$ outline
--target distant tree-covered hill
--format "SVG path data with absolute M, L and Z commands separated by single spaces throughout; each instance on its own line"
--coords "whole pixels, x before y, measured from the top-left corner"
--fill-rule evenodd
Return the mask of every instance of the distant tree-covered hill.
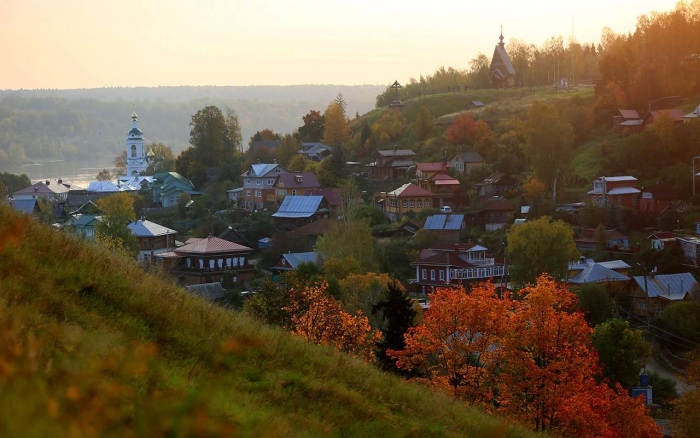
M 69 159 L 113 157 L 124 148 L 124 138 L 129 128 L 132 108 L 138 113 L 140 125 L 148 141 L 163 142 L 178 152 L 187 146 L 189 137 L 189 124 L 192 114 L 204 106 L 211 105 L 237 110 L 242 128 L 244 142 L 257 131 L 266 128 L 283 133 L 292 131 L 302 124 L 302 116 L 312 109 L 322 110 L 341 92 L 347 102 L 347 114 L 364 113 L 374 106 L 376 97 L 386 86 L 366 85 L 351 86 L 331 85 L 299 85 L 295 86 L 199 87 L 156 87 L 81 89 L 75 90 L 32 90 L 0 91 L 0 166 L 5 162 L 19 162 L 25 159 Z

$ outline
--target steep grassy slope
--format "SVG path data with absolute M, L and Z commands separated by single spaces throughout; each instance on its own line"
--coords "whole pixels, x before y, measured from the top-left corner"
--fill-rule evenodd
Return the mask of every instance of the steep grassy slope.
M 310 345 L 279 330 L 263 326 L 240 314 L 222 309 L 190 296 L 180 288 L 145 272 L 130 262 L 113 257 L 103 249 L 74 240 L 33 221 L 22 222 L 20 216 L 0 204 L 0 418 L 0 436 L 129 435 L 306 437 L 311 436 L 460 436 L 525 437 L 531 434 L 503 419 L 491 417 L 478 410 L 453 401 L 448 395 L 411 384 L 329 349 Z

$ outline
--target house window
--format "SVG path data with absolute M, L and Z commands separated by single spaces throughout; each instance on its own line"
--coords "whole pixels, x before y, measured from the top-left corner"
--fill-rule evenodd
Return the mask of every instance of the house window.
M 259 191 L 255 191 L 255 195 L 256 197 L 260 197 L 262 196 L 261 193 L 263 192 Z
M 429 208 L 430 206 L 430 202 L 427 198 L 425 201 L 425 208 Z
M 92 236 L 93 234 L 93 230 L 89 228 L 85 229 L 85 235 L 88 236 Z
M 240 261 L 240 265 L 243 266 L 245 265 L 245 259 L 244 257 L 240 257 L 239 259 Z
M 246 179 L 246 184 L 249 185 L 251 184 L 251 180 L 250 179 Z
M 210 269 L 214 269 L 215 265 L 215 261 L 214 259 L 210 259 L 209 262 L 209 267 Z
M 403 201 L 403 207 L 406 208 L 408 207 L 408 201 Z
M 246 196 L 249 197 L 251 196 L 251 190 L 247 190 L 246 192 Z
M 443 270 L 440 270 L 439 273 L 439 277 L 440 281 L 444 281 L 445 277 L 445 275 L 443 274 L 445 274 Z
M 294 188 L 292 191 L 292 196 L 296 196 L 297 194 L 297 192 Z
M 204 269 L 204 261 L 203 259 L 199 259 L 199 267 L 200 269 Z
M 618 206 L 621 206 L 622 202 L 622 197 L 620 196 L 617 197 L 617 202 Z
M 261 185 L 261 181 L 260 179 L 256 179 L 256 185 Z
M 188 258 L 186 260 L 186 266 L 187 268 L 191 268 L 191 260 L 192 259 Z
M 431 274 L 430 276 L 432 281 L 436 280 L 435 279 L 435 270 L 433 269 L 431 269 Z
M 410 202 L 410 207 L 413 208 L 415 207 L 415 202 L 416 201 L 412 200 Z
M 422 208 L 422 200 L 418 200 L 417 202 L 417 206 L 418 208 Z
M 232 264 L 232 260 L 231 258 L 227 258 L 226 261 L 226 266 L 230 268 Z
M 425 280 L 427 280 L 427 271 L 426 269 L 422 269 L 421 271 L 422 275 L 422 279 Z
M 268 179 L 267 182 L 268 185 L 273 185 L 274 183 L 274 179 Z

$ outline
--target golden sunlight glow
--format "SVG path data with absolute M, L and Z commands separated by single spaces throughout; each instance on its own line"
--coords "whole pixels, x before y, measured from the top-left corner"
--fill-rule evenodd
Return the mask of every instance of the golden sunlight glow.
M 294 84 L 330 83 L 339 84 L 386 83 L 432 72 L 442 65 L 464 69 L 479 51 L 489 55 L 498 41 L 499 26 L 503 25 L 506 42 L 513 38 L 540 45 L 552 35 L 569 39 L 574 16 L 576 40 L 597 43 L 604 25 L 616 32 L 632 32 L 639 15 L 655 10 L 673 9 L 675 0 L 590 0 L 585 2 L 551 1 L 402 1 L 321 1 L 149 0 L 128 2 L 107 0 L 0 0 L 0 46 L 2 50 L 0 70 L 0 89 L 35 88 L 79 88 L 112 86 Z

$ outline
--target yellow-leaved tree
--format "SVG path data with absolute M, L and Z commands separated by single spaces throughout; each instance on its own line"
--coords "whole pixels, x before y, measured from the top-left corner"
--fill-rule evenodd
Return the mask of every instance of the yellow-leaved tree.
M 336 102 L 331 102 L 324 113 L 325 122 L 322 143 L 332 147 L 335 147 L 350 138 L 350 128 L 343 108 Z

